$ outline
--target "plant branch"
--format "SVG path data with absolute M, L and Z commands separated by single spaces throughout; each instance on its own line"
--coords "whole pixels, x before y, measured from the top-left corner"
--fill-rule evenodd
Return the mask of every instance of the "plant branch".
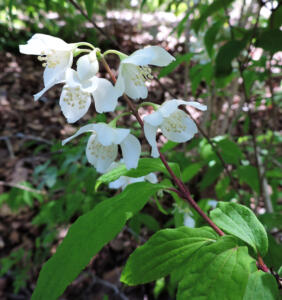
M 181 180 L 175 175 L 173 171 L 168 164 L 165 157 L 164 156 L 159 149 L 160 158 L 171 176 L 174 182 L 177 186 L 179 189 L 179 191 L 183 198 L 187 200 L 190 205 L 200 214 L 203 218 L 214 230 L 216 232 L 221 236 L 223 236 L 224 232 L 206 215 L 192 198 L 189 190 Z M 128 96 L 124 94 L 123 96 L 127 103 L 130 109 L 136 118 L 140 125 L 143 130 L 144 124 L 142 120 L 134 106 Z M 116 79 L 111 70 L 105 59 L 106 58 L 101 57 L 101 61 L 107 71 L 115 84 L 116 80 Z
M 118 43 L 107 34 L 103 29 L 98 26 L 94 20 L 90 17 L 88 15 L 83 9 L 80 5 L 73 0 L 69 0 L 69 1 L 84 17 L 89 21 L 90 21 L 93 26 L 103 35 L 115 45 L 115 47 L 119 48 L 119 47 Z

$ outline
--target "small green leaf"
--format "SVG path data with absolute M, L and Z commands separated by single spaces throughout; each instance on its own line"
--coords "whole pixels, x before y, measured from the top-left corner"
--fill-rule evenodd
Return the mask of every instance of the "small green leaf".
M 226 137 L 224 138 L 219 140 L 217 143 L 219 149 L 224 161 L 228 164 L 233 164 L 238 165 L 242 157 L 242 152 L 240 148 L 237 144 Z
M 215 72 L 216 77 L 224 77 L 230 75 L 232 72 L 232 66 L 231 64 L 233 60 L 234 59 L 239 56 L 240 53 L 244 48 L 246 44 L 246 41 L 231 40 L 226 43 L 220 48 L 216 57 L 216 61 Z
M 209 167 L 202 180 L 199 185 L 200 189 L 202 190 L 206 188 L 212 184 L 217 180 L 223 169 L 222 165 L 218 163 L 217 163 L 211 167 Z
M 268 241 L 267 234 L 263 226 L 259 221 L 255 215 L 250 209 L 245 206 L 234 203 L 219 202 L 217 208 L 211 211 L 211 218 L 216 224 L 218 226 L 226 232 L 235 236 L 242 240 L 248 244 L 253 248 L 256 253 L 260 253 L 263 257 L 267 253 L 268 247 Z
M 144 176 L 152 172 L 161 172 L 169 176 L 169 173 L 163 164 L 160 159 L 156 158 L 157 159 L 151 158 L 141 158 L 143 159 L 139 159 L 138 165 L 139 166 L 135 169 L 128 170 L 125 165 L 126 164 L 122 164 L 107 173 L 104 174 L 98 178 L 96 182 L 95 188 L 96 192 L 97 190 L 102 183 L 107 184 L 118 179 L 121 176 L 135 177 L 139 177 Z M 178 177 L 180 177 L 180 169 L 177 163 L 169 163 L 169 165 Z
M 249 256 L 247 247 L 239 247 L 235 239 L 229 236 L 223 236 L 216 242 L 206 247 L 202 247 L 187 263 L 186 272 L 184 272 L 183 277 L 179 284 L 177 296 L 177 300 L 197 299 L 206 300 L 214 300 L 225 299 L 234 300 L 243 299 L 250 274 L 256 270 L 255 260 Z
M 203 165 L 201 164 L 203 163 L 192 163 L 183 170 L 182 174 L 182 178 L 183 182 L 187 182 L 193 178 L 201 169 Z
M 271 274 L 260 271 L 256 271 L 250 275 L 246 289 L 246 291 L 244 295 L 243 300 L 250 300 L 257 299 L 270 300 L 274 300 L 278 299 L 279 296 L 279 292 L 277 287 L 277 283 L 275 279 Z
M 133 285 L 145 283 L 155 280 L 168 275 L 184 263 L 186 263 L 190 256 L 192 255 L 202 247 L 215 242 L 217 236 L 209 227 L 199 228 L 194 228 L 180 227 L 176 229 L 169 229 L 161 230 L 151 237 L 149 241 L 142 246 L 136 249 L 130 257 L 122 273 L 121 281 L 129 285 Z
M 167 187 L 162 184 L 153 184 L 146 182 L 131 184 L 120 194 L 112 198 L 105 200 L 97 205 L 93 210 L 78 218 L 74 224 L 70 228 L 67 235 L 53 256 L 44 265 L 40 273 L 36 288 L 32 296 L 32 300 L 53 300 L 57 299 L 71 282 L 88 263 L 91 258 L 108 242 L 114 238 L 122 228 L 130 215 L 133 215 L 144 207 L 150 196 L 162 188 Z
M 194 53 L 186 53 L 188 54 L 181 55 L 176 57 L 176 60 L 171 63 L 167 66 L 161 69 L 160 73 L 159 74 L 158 78 L 161 78 L 168 75 L 169 74 L 178 66 L 182 63 L 185 62 L 188 64 L 190 61 L 190 60 L 194 55 Z

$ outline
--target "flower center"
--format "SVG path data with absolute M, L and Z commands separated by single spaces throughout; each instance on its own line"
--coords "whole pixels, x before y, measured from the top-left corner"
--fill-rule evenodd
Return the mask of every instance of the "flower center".
M 107 160 L 111 159 L 112 160 L 115 158 L 116 154 L 116 150 L 117 146 L 115 145 L 105 146 L 99 143 L 98 139 L 97 138 L 93 138 L 91 142 L 89 144 L 88 148 L 92 156 L 93 156 L 97 159 Z
M 145 81 L 153 79 L 153 77 L 151 73 L 151 68 L 147 66 L 136 66 L 134 71 L 135 71 L 133 75 L 132 73 L 132 80 L 136 86 L 139 86 L 144 85 Z
M 66 86 L 63 88 L 66 92 L 64 98 L 64 100 L 68 105 L 72 107 L 76 106 L 79 109 L 84 109 L 85 107 L 90 94 L 81 90 L 79 86 L 73 88 Z
M 54 50 L 50 50 L 48 53 L 43 51 L 42 51 L 40 56 L 37 57 L 39 61 L 41 61 L 43 62 L 42 65 L 44 67 L 48 66 L 48 68 L 55 68 L 59 63 L 60 65 L 60 55 L 58 55 L 58 52 Z
M 187 126 L 185 125 L 181 111 L 177 110 L 166 118 L 164 120 L 162 124 L 162 127 L 166 129 L 168 132 L 179 133 L 180 133 L 186 130 L 187 128 Z

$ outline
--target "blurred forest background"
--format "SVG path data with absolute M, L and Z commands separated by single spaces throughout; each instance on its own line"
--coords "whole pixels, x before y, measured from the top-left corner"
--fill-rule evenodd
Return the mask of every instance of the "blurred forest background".
M 142 0 L 121 1 L 91 0 L 1 0 L 0 5 L 0 251 L 0 300 L 19 300 L 30 299 L 42 264 L 55 252 L 57 246 L 66 234 L 70 224 L 105 198 L 118 192 L 103 185 L 95 192 L 94 187 L 99 174 L 87 163 L 85 155 L 86 136 L 71 144 L 62 147 L 60 142 L 88 121 L 97 122 L 112 119 L 113 113 L 96 116 L 93 105 L 84 118 L 74 125 L 69 125 L 61 113 L 58 103 L 60 87 L 56 87 L 47 92 L 38 102 L 33 102 L 33 95 L 43 88 L 42 74 L 44 69 L 34 56 L 21 55 L 18 50 L 18 44 L 25 44 L 32 35 L 39 32 L 59 37 L 67 42 L 87 41 L 104 50 L 115 49 L 128 54 L 147 45 L 160 45 L 176 57 L 176 61 L 161 70 L 153 68 L 154 78 L 150 84 L 148 100 L 159 104 L 171 98 L 195 100 L 208 105 L 208 110 L 203 114 L 191 109 L 189 112 L 199 125 L 199 134 L 188 143 L 177 145 L 159 136 L 159 144 L 169 161 L 179 163 L 182 178 L 203 210 L 207 212 L 215 207 L 217 201 L 236 201 L 251 208 L 263 223 L 269 235 L 270 250 L 264 261 L 276 273 L 282 264 L 281 171 L 282 159 L 281 155 L 282 43 L 282 3 L 270 0 Z M 157 199 L 152 199 L 140 213 L 133 217 L 124 230 L 97 255 L 92 260 L 88 266 L 65 292 L 61 299 L 175 299 L 175 287 L 169 279 L 163 279 L 151 284 L 135 287 L 126 287 L 119 282 L 120 273 L 130 253 L 160 228 L 175 227 L 186 225 L 192 227 L 203 225 L 203 221 L 186 203 L 174 195 L 160 194 Z M 116 71 L 119 65 L 116 57 L 110 56 L 109 63 Z M 134 129 L 140 140 L 145 139 L 137 122 Z M 149 156 L 149 147 L 143 148 L 144 156 Z M 128 126 L 130 120 L 125 118 L 123 126 Z M 124 110 L 124 103 L 120 102 L 119 111 Z M 100 72 L 106 77 L 105 70 L 101 67 Z

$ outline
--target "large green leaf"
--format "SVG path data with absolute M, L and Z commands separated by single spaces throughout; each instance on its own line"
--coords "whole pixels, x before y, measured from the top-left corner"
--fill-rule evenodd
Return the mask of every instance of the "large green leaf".
M 216 224 L 218 226 L 226 232 L 235 236 L 242 240 L 248 244 L 254 249 L 256 253 L 260 253 L 263 257 L 267 253 L 268 247 L 268 241 L 267 234 L 263 226 L 259 221 L 255 215 L 250 209 L 245 206 L 234 203 L 219 202 L 217 208 L 211 211 L 211 218 Z
M 232 72 L 232 64 L 231 64 L 233 60 L 234 59 L 239 56 L 240 53 L 244 48 L 246 44 L 246 40 L 238 41 L 240 40 L 231 40 L 226 43 L 220 48 L 216 57 L 216 61 L 215 72 L 216 77 L 222 77 L 230 75 Z
M 264 300 L 273 300 L 278 299 L 279 294 L 277 286 L 277 283 L 275 279 L 271 274 L 260 271 L 256 271 L 250 275 L 247 286 L 246 291 L 244 295 L 243 300 L 263 299 Z
M 249 256 L 247 247 L 239 247 L 235 239 L 229 236 L 225 236 L 220 238 L 217 242 L 202 248 L 193 256 L 187 265 L 186 271 L 182 279 L 179 284 L 177 296 L 177 300 L 197 299 L 206 300 L 217 300 L 221 299 L 236 300 L 243 299 L 250 274 L 256 270 L 255 260 Z
M 125 165 L 126 164 L 122 164 L 110 171 L 104 174 L 98 178 L 96 182 L 95 189 L 97 190 L 99 186 L 103 183 L 107 184 L 117 179 L 121 176 L 136 177 L 140 177 L 148 174 L 152 172 L 161 172 L 166 174 L 169 175 L 169 173 L 159 158 L 141 158 L 143 159 L 139 159 L 138 165 L 139 166 L 135 169 L 128 170 Z M 180 177 L 180 169 L 177 163 L 169 163 L 169 165 L 177 176 Z
M 129 185 L 122 193 L 112 198 L 106 200 L 97 205 L 93 210 L 82 216 L 71 226 L 66 237 L 58 248 L 56 252 L 43 267 L 40 273 L 36 288 L 31 300 L 51 300 L 56 299 L 62 294 L 65 289 L 76 277 L 83 268 L 88 264 L 90 260 L 104 245 L 115 237 L 120 231 L 128 219 L 141 209 L 146 203 L 151 195 L 160 189 L 166 187 L 162 184 L 153 184 L 146 182 L 142 182 Z
M 153 235 L 149 241 L 142 246 L 136 249 L 130 257 L 122 274 L 121 281 L 129 285 L 133 285 L 145 283 L 155 280 L 162 277 L 166 276 L 183 264 L 197 251 L 202 247 L 215 242 L 217 238 L 217 236 L 209 227 L 197 228 L 180 227 L 176 229 L 168 229 L 162 230 Z

